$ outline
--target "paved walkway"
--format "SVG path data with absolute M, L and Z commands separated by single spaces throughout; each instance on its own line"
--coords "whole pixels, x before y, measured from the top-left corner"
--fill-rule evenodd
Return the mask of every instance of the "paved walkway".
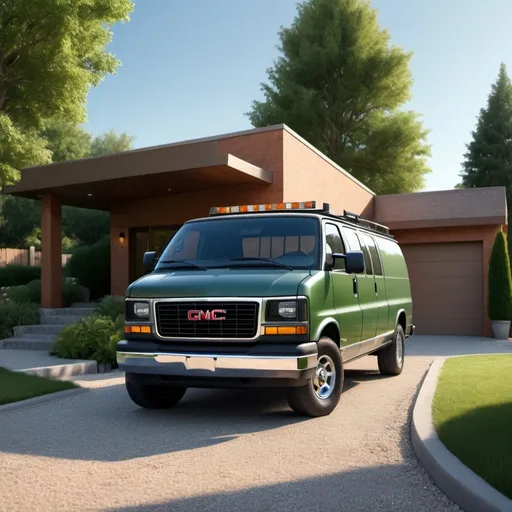
M 48 351 L 32 350 L 4 349 L 0 349 L 0 366 L 13 370 L 54 366 L 66 364 L 72 364 L 78 362 L 75 360 L 62 359 L 49 355 Z
M 78 380 L 92 392 L 38 406 L 0 415 L 0 511 L 74 511 L 84 510 L 149 511 L 255 511 L 259 512 L 284 511 L 452 511 L 459 510 L 435 486 L 415 458 L 410 443 L 409 420 L 413 398 L 433 358 L 449 353 L 512 351 L 512 346 L 480 339 L 417 337 L 408 343 L 406 365 L 401 377 L 384 378 L 377 373 L 376 358 L 370 357 L 355 362 L 347 368 L 345 389 L 339 407 L 327 418 L 304 419 L 294 416 L 287 407 L 282 392 L 266 390 L 240 391 L 190 390 L 177 408 L 169 411 L 145 411 L 132 404 L 125 393 L 121 374 L 85 376 Z

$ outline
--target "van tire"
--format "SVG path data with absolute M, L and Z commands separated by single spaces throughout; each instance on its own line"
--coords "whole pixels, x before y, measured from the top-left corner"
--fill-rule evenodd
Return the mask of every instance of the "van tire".
M 402 326 L 398 324 L 393 335 L 393 342 L 377 352 L 378 360 L 378 366 L 381 374 L 384 375 L 396 376 L 401 374 L 403 369 L 405 356 L 405 335 Z
M 336 407 L 340 399 L 343 387 L 344 375 L 343 364 L 340 350 L 338 346 L 331 338 L 325 337 L 321 337 L 317 344 L 318 348 L 318 364 L 316 372 L 322 369 L 329 370 L 333 365 L 334 369 L 334 380 L 330 394 L 324 398 L 318 397 L 321 391 L 316 373 L 314 378 L 308 380 L 306 386 L 287 388 L 286 393 L 288 402 L 292 410 L 297 414 L 302 416 L 319 417 L 329 415 Z M 325 374 L 319 376 L 324 378 Z
M 173 407 L 183 398 L 187 389 L 186 387 L 174 387 L 152 386 L 146 385 L 131 381 L 127 381 L 125 384 L 129 396 L 134 403 L 142 408 L 151 409 L 165 409 Z

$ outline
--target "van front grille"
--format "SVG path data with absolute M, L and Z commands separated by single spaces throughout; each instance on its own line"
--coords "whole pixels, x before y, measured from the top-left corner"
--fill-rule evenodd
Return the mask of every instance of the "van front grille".
M 256 336 L 258 325 L 259 304 L 254 302 L 177 302 L 156 302 L 156 320 L 158 332 L 162 337 L 175 338 L 209 338 L 232 339 L 251 339 Z

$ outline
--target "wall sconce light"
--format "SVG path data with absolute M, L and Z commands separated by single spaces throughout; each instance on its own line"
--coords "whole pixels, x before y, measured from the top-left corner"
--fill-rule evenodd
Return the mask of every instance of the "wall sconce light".
M 125 234 L 124 232 L 120 232 L 119 235 L 119 242 L 122 248 L 124 246 L 125 240 Z

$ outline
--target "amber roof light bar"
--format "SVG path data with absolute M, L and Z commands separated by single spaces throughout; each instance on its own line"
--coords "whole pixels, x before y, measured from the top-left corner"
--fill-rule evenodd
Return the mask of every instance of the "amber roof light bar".
M 390 231 L 388 227 L 363 218 L 357 214 L 344 210 L 343 215 L 338 215 L 331 213 L 329 203 L 319 203 L 316 201 L 303 201 L 301 202 L 289 202 L 260 204 L 227 206 L 219 206 L 210 208 L 210 216 L 216 216 L 234 214 L 259 213 L 278 212 L 317 213 L 325 215 L 357 225 L 370 230 L 390 236 Z
M 290 202 L 274 203 L 256 204 L 229 206 L 219 206 L 210 208 L 210 216 L 230 214 L 258 213 L 267 212 L 283 212 L 290 211 L 301 212 L 330 213 L 330 208 L 329 204 L 325 203 L 322 204 L 321 208 L 317 208 L 317 201 L 304 201 L 300 202 Z

